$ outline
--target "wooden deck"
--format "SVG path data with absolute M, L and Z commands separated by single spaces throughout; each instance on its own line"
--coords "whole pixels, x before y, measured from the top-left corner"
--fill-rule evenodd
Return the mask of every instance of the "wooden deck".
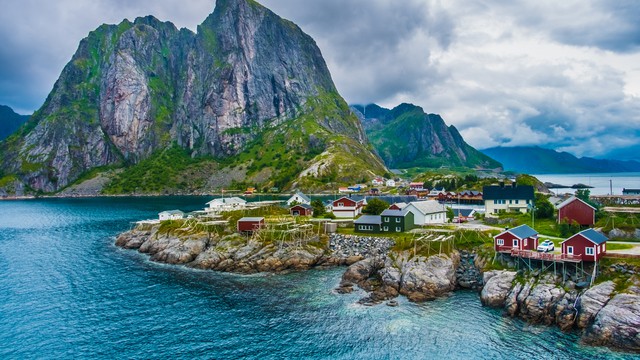
M 540 252 L 529 250 L 522 250 L 514 249 L 510 247 L 500 247 L 499 250 L 500 253 L 510 254 L 513 257 L 555 262 L 564 262 L 577 263 L 582 262 L 581 255 L 572 255 L 549 253 Z

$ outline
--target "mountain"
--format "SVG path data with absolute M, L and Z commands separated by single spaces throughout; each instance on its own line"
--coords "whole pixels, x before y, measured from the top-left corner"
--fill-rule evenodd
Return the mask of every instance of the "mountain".
M 578 158 L 573 155 L 566 152 L 558 152 L 554 150 L 537 147 L 496 147 L 482 150 L 483 153 L 503 163 L 505 169 L 522 173 L 536 174 L 571 173 L 591 173 L 614 172 L 636 172 L 640 171 L 640 162 L 634 161 L 626 161 L 597 159 L 586 157 Z
M 128 182 L 156 177 L 155 185 L 146 187 L 144 191 L 169 191 L 163 182 L 175 183 L 193 172 L 204 188 L 226 186 L 233 180 L 266 186 L 314 183 L 315 179 L 348 180 L 386 171 L 382 162 L 371 152 L 363 129 L 335 88 L 328 69 L 316 43 L 296 25 L 279 17 L 253 0 L 218 0 L 214 10 L 194 33 L 149 16 L 113 25 L 102 25 L 82 40 L 71 60 L 65 67 L 44 104 L 32 117 L 21 133 L 0 144 L 0 177 L 16 178 L 35 191 L 55 192 L 83 177 L 93 169 L 126 167 L 125 173 L 115 180 L 121 185 L 110 188 L 115 192 L 133 190 Z M 185 167 L 169 180 L 164 174 L 167 161 L 181 163 Z M 191 159 L 201 159 L 204 163 L 193 163 Z
M 499 169 L 502 165 L 468 145 L 454 126 L 447 126 L 442 118 L 438 115 L 425 113 L 422 108 L 411 104 L 402 104 L 391 110 L 372 104 L 366 106 L 358 105 L 352 106 L 352 110 L 358 115 L 362 122 L 369 139 L 382 159 L 389 168 L 406 168 L 417 167 L 438 168 L 443 166 L 454 167 Z
M 0 141 L 4 139 L 13 133 L 23 124 L 30 118 L 26 115 L 21 115 L 14 112 L 12 108 L 4 105 L 0 105 Z

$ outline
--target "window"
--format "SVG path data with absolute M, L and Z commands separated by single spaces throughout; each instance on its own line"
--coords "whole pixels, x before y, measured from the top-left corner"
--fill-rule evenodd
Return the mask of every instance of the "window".
M 597 253 L 600 254 L 601 252 L 601 248 L 599 245 L 597 248 Z
M 527 205 L 530 204 L 530 200 L 526 200 L 526 203 Z
M 371 225 L 360 225 L 359 228 L 361 230 L 367 230 L 371 231 L 373 230 L 373 226 Z
M 512 204 L 513 202 L 513 200 L 509 200 L 509 204 Z
M 494 202 L 493 200 L 494 204 L 498 204 L 498 200 L 494 200 Z
M 519 242 L 518 239 L 514 239 L 513 242 L 513 247 L 517 247 L 519 246 Z
M 396 227 L 396 232 L 401 232 L 401 227 Z
M 515 200 L 515 203 L 518 204 L 519 204 L 519 200 Z
M 384 226 L 383 229 L 383 231 L 388 231 L 388 226 Z
M 587 247 L 586 250 L 586 255 L 590 255 L 593 256 L 594 254 L 594 248 L 590 247 Z
M 528 243 L 528 241 L 529 240 L 525 239 L 523 241 L 523 246 L 525 246 L 526 247 Z
M 401 222 L 401 218 L 397 217 L 399 218 L 396 218 L 396 223 L 400 223 Z
M 603 252 L 606 251 L 606 244 L 605 242 L 602 246 L 602 250 Z
M 497 239 L 497 245 L 500 246 L 504 245 L 504 239 Z
M 338 203 L 337 206 L 340 207 L 344 207 L 344 203 Z
M 389 222 L 389 217 L 385 217 L 384 220 L 385 222 Z
M 574 251 L 573 246 L 568 246 L 567 249 L 567 254 L 569 255 L 573 255 L 574 253 Z

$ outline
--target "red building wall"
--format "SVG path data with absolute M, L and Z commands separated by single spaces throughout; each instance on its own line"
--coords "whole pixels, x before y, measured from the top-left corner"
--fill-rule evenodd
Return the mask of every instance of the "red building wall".
M 343 204 L 343 207 L 355 207 L 357 203 L 355 201 L 345 197 L 342 198 L 337 200 L 336 199 L 333 203 L 333 207 L 335 208 L 339 208 L 338 204 L 341 203 Z
M 494 249 L 499 252 L 499 248 L 505 248 L 505 247 L 514 249 L 523 250 L 536 250 L 538 245 L 538 238 L 532 238 L 518 239 L 516 236 L 509 232 L 504 233 L 498 236 L 494 239 Z M 513 247 L 513 242 L 516 238 L 518 241 L 518 247 L 516 248 Z M 500 239 L 504 240 L 504 245 L 498 245 L 498 240 Z
M 576 221 L 578 224 L 586 226 L 593 225 L 595 222 L 595 210 L 589 206 L 579 200 L 575 200 L 570 203 L 559 209 L 558 214 L 558 221 L 559 223 L 566 219 L 570 222 Z
M 238 221 L 237 225 L 239 233 L 240 232 L 249 232 L 254 231 L 264 226 L 264 220 L 260 221 Z
M 301 206 L 295 206 L 290 209 L 290 211 L 291 215 L 295 215 L 295 213 L 296 211 L 298 215 L 303 216 L 311 216 L 313 211 L 312 209 L 308 209 Z
M 562 243 L 562 255 L 568 255 L 568 247 L 573 245 L 573 255 L 578 257 L 585 261 L 597 261 L 603 257 L 606 253 L 606 242 L 600 245 L 596 245 L 592 242 L 581 235 L 577 234 Z M 586 248 L 588 247 L 593 248 L 594 246 L 596 247 L 595 252 L 595 258 L 591 255 L 586 255 Z

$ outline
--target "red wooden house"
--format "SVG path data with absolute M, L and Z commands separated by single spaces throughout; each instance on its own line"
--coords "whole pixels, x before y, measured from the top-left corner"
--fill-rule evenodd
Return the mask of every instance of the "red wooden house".
M 290 214 L 293 216 L 312 216 L 313 214 L 313 207 L 307 204 L 298 204 L 296 205 L 291 207 L 290 210 Z
M 514 250 L 536 250 L 538 246 L 538 232 L 526 225 L 521 225 L 512 229 L 508 229 L 494 237 L 494 250 L 500 252 L 504 252 Z
M 557 206 L 558 210 L 558 223 L 565 221 L 569 223 L 577 222 L 579 224 L 585 226 L 591 226 L 595 224 L 595 208 L 579 198 L 573 196 Z
M 237 228 L 238 232 L 250 233 L 257 230 L 262 229 L 265 225 L 265 221 L 264 217 L 244 217 L 239 219 L 237 223 Z
M 588 229 L 574 235 L 561 243 L 563 256 L 564 255 L 582 258 L 582 261 L 597 261 L 603 257 L 606 253 L 606 243 L 608 238 L 600 233 L 592 229 Z
M 355 200 L 349 197 L 343 197 L 339 199 L 332 202 L 332 212 L 336 217 L 341 218 L 354 218 L 361 214 L 365 203 L 364 199 Z
M 408 204 L 404 202 L 399 202 L 401 203 L 396 203 L 392 204 L 389 208 L 391 210 L 403 210 Z

